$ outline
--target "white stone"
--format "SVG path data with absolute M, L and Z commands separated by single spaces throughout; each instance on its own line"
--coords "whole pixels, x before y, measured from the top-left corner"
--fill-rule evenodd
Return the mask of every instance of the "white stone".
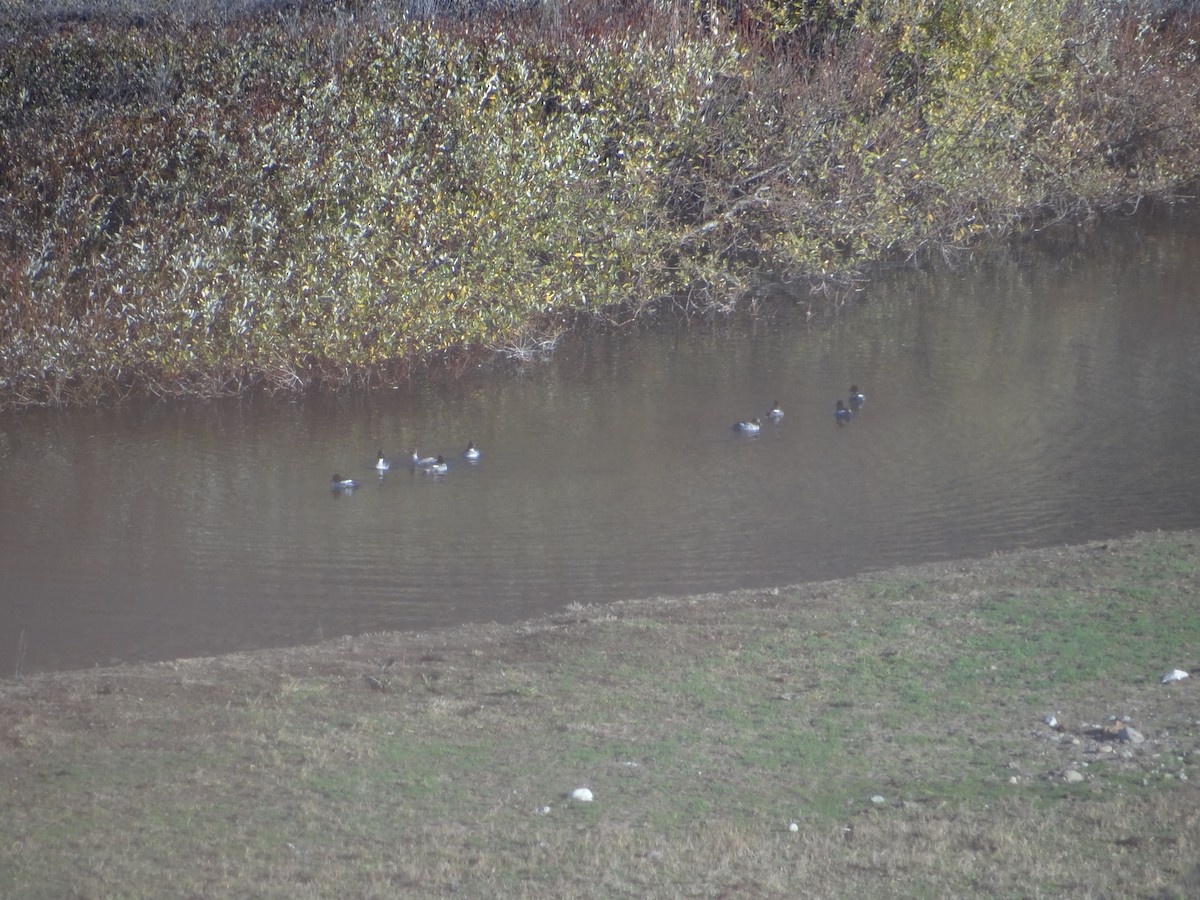
M 594 798 L 592 791 L 585 787 L 578 787 L 571 794 L 571 799 L 580 802 L 592 802 Z

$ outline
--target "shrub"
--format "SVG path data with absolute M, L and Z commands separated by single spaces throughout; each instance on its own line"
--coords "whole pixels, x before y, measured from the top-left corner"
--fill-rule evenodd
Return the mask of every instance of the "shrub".
M 617 4 L 598 1 L 479 8 L 358 5 L 281 11 L 260 6 L 208 8 L 201 24 L 177 14 L 84 16 L 51 28 L 28 17 L 7 23 L 22 36 L 0 44 L 0 348 L 0 402 L 8 406 L 87 401 L 131 392 L 216 394 L 258 385 L 285 389 L 393 378 L 434 357 L 523 343 L 575 316 L 637 313 L 670 300 L 701 309 L 727 309 L 766 272 L 830 277 L 879 259 L 952 251 L 1043 217 L 1090 212 L 1169 192 L 1196 176 L 1199 130 L 1195 21 L 1122 5 L 996 0 L 982 2 Z

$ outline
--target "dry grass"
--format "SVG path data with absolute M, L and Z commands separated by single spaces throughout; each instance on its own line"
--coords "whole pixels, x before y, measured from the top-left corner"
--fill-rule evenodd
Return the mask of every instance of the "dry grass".
M 1161 685 L 1158 674 L 1197 663 L 1200 628 L 1195 612 L 1200 534 L 1181 533 L 894 571 L 840 582 L 754 592 L 570 608 L 561 615 L 513 627 L 476 627 L 429 634 L 373 634 L 306 648 L 39 676 L 0 683 L 0 773 L 5 785 L 5 812 L 0 830 L 0 894 L 7 896 L 611 896 L 844 897 L 855 896 L 1195 896 L 1200 885 L 1197 765 L 1200 761 L 1200 684 Z M 1124 744 L 1100 733 L 1110 716 L 1129 716 L 1146 743 Z M 595 803 L 575 803 L 564 795 L 583 784 L 595 791 Z M 1041 721 L 1050 712 L 1063 723 L 1057 731 Z

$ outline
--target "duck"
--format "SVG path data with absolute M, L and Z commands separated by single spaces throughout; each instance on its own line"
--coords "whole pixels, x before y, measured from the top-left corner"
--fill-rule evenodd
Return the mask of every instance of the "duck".
M 851 385 L 849 399 L 850 407 L 854 410 L 860 409 L 865 402 L 865 396 L 860 390 L 857 385 Z
M 463 453 L 463 457 L 469 460 L 478 460 L 481 455 L 479 450 L 474 445 L 473 441 L 470 441 Z
M 448 470 L 448 465 L 442 455 L 438 455 L 434 461 L 423 469 L 430 474 L 445 474 Z
M 380 449 L 375 467 L 378 471 L 383 472 L 388 471 L 391 466 Z
M 412 459 L 412 466 L 419 468 L 427 468 L 433 465 L 436 461 L 436 457 L 420 457 L 416 449 L 411 449 Z
M 768 418 L 774 421 L 779 421 L 784 417 L 784 413 L 780 406 L 778 401 L 776 400 L 773 406 L 767 414 Z
M 846 407 L 844 401 L 840 400 L 836 400 L 835 417 L 839 425 L 844 424 L 850 420 L 852 415 L 852 411 Z
M 747 421 L 738 421 L 732 426 L 734 430 L 743 433 L 751 434 L 758 433 L 761 429 L 761 420 L 757 417 Z
M 331 488 L 334 493 L 350 492 L 359 487 L 359 483 L 353 479 L 343 479 L 338 473 L 333 473 L 331 481 Z

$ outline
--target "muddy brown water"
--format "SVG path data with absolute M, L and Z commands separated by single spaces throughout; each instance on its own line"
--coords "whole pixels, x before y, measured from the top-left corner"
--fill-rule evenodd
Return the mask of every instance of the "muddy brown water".
M 424 630 L 471 621 L 513 621 L 580 603 L 829 579 L 895 565 L 1124 535 L 1138 530 L 1200 527 L 1200 211 L 1184 209 L 1111 221 L 1084 239 L 1067 232 L 956 271 L 902 272 L 876 279 L 831 323 L 815 324 L 785 295 L 751 315 L 688 325 L 658 323 L 632 333 L 567 335 L 550 361 L 479 371 L 453 382 L 322 398 L 138 405 L 106 410 L 24 413 L 0 417 L 0 674 L 210 654 L 381 630 Z M 444 478 L 409 470 L 402 451 L 413 446 L 449 460 Z M 863 387 L 867 402 L 849 424 L 838 427 L 832 409 L 853 382 Z M 753 437 L 733 433 L 733 421 L 765 414 L 777 399 L 786 415 Z M 352 494 L 335 495 L 328 486 L 334 471 L 362 482 Z M 372 468 L 379 448 L 395 461 L 383 479 Z M 483 451 L 477 464 L 460 457 L 469 440 Z

